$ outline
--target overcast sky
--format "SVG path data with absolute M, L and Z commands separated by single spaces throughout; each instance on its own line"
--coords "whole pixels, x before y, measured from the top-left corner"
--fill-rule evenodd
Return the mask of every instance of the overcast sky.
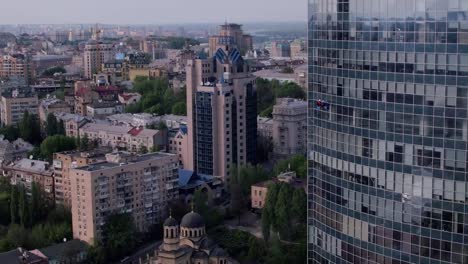
M 181 0 L 0 0 L 1 4 L 0 24 L 32 24 L 55 23 L 59 24 L 78 23 L 139 24 L 173 24 L 214 22 L 218 23 L 227 20 L 233 22 L 264 22 L 305 21 L 307 14 L 307 0 Z

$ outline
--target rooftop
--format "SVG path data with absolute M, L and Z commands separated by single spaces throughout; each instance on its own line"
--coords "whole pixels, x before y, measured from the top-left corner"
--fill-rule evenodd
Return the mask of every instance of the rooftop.
M 49 173 L 49 163 L 44 161 L 28 159 L 27 158 L 23 158 L 9 166 L 11 168 L 21 170 L 25 170 L 36 173 L 40 174 Z
M 90 172 L 95 171 L 105 170 L 129 164 L 133 164 L 150 160 L 157 159 L 161 159 L 173 156 L 176 156 L 173 154 L 165 153 L 161 152 L 157 152 L 141 155 L 130 154 L 126 152 L 115 152 L 111 155 L 124 155 L 122 156 L 128 155 L 128 162 L 120 162 L 120 163 L 108 161 L 100 162 L 81 167 L 76 168 L 77 170 L 90 171 Z
M 125 135 L 123 134 L 128 134 L 132 136 L 139 137 L 152 137 L 156 135 L 159 131 L 159 130 L 150 129 L 139 127 L 133 127 L 113 125 L 105 124 L 93 123 L 89 123 L 80 128 L 82 129 L 86 132 L 92 132 L 97 133 L 102 132 L 107 133 Z
M 118 101 L 104 101 L 98 102 L 100 101 L 96 101 L 89 105 L 89 107 L 96 108 L 107 108 L 114 107 L 122 104 Z

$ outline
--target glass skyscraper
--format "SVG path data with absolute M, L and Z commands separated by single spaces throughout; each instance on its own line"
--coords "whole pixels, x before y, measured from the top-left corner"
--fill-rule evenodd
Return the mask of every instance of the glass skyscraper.
M 308 257 L 310 263 L 468 263 L 468 198 L 467 161 L 468 139 L 468 0 L 309 0 L 309 119 L 309 153 L 309 234 Z

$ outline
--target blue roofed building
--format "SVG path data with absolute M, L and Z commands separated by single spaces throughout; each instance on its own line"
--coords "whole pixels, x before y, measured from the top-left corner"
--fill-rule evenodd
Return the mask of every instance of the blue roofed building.
M 213 176 L 204 174 L 200 174 L 190 170 L 179 169 L 179 196 L 184 202 L 188 204 L 192 202 L 194 192 L 197 190 L 202 190 L 202 192 L 208 193 L 208 198 L 215 202 L 215 203 L 222 198 L 225 193 L 224 185 L 220 177 Z

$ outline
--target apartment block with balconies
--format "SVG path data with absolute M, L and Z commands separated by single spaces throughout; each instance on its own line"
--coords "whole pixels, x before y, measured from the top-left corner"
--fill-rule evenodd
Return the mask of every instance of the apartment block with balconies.
M 106 161 L 89 164 L 82 167 L 72 168 L 70 171 L 73 237 L 92 244 L 96 238 L 99 238 L 107 217 L 115 213 L 127 213 L 131 214 L 137 227 L 141 231 L 147 231 L 150 226 L 163 220 L 167 213 L 167 206 L 168 202 L 178 199 L 179 194 L 178 185 L 178 160 L 176 155 L 158 152 L 142 155 L 137 155 L 126 152 L 116 152 L 106 154 Z

